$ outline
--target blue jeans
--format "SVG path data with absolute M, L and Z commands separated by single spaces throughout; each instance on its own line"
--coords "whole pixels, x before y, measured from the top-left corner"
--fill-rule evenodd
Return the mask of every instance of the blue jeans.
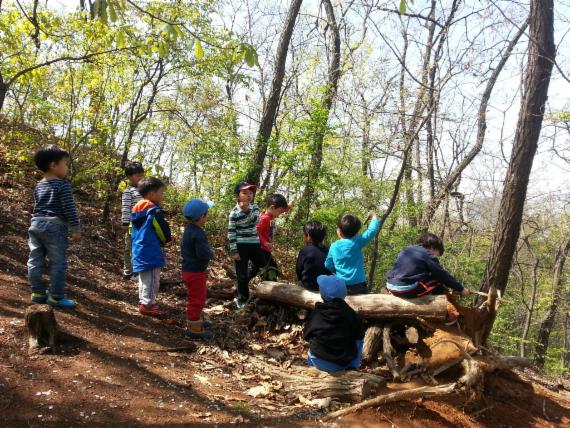
M 67 225 L 61 220 L 57 218 L 46 217 L 32 218 L 30 229 L 28 229 L 30 253 L 28 263 L 28 277 L 31 287 L 33 293 L 41 293 L 45 294 L 47 290 L 47 285 L 42 278 L 44 272 L 46 256 L 49 259 L 51 287 L 48 293 L 57 299 L 65 297 L 65 290 L 67 267 L 68 229 Z
M 342 366 L 333 362 L 314 356 L 309 349 L 308 356 L 308 366 L 314 366 L 322 371 L 330 372 L 334 372 L 341 371 L 349 369 L 356 369 L 360 366 L 362 358 L 363 340 L 356 340 L 357 350 L 358 350 L 357 355 L 354 359 L 347 364 Z

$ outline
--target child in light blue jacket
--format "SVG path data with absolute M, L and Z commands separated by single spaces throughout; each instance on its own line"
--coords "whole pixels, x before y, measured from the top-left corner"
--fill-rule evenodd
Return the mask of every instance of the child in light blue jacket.
M 348 295 L 368 293 L 368 288 L 364 268 L 363 248 L 373 239 L 380 229 L 381 223 L 375 214 L 371 213 L 372 219 L 367 230 L 363 234 L 357 235 L 361 227 L 361 223 L 359 219 L 353 215 L 347 214 L 343 215 L 337 223 L 337 233 L 340 239 L 332 244 L 325 262 L 325 267 L 338 277 L 345 281 Z

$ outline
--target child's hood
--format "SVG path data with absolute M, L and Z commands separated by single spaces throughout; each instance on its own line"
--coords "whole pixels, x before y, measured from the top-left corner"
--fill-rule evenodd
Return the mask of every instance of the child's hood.
M 150 201 L 145 199 L 142 199 L 133 206 L 132 211 L 132 221 L 134 222 L 143 220 L 154 210 L 159 208 L 157 205 Z

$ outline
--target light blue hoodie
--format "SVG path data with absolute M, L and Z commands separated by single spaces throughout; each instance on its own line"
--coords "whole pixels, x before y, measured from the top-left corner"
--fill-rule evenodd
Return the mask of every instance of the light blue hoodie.
M 370 223 L 368 229 L 363 233 L 350 238 L 345 238 L 335 241 L 330 247 L 328 255 L 325 261 L 325 267 L 337 276 L 345 281 L 347 287 L 366 282 L 366 278 L 364 268 L 363 248 L 371 241 L 380 229 L 381 222 L 377 218 L 373 218 Z

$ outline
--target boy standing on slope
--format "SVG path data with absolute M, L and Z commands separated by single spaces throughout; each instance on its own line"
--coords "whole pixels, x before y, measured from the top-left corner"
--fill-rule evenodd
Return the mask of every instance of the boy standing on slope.
M 347 214 L 343 215 L 337 222 L 337 233 L 340 239 L 334 242 L 331 246 L 327 257 L 325 261 L 325 267 L 331 272 L 345 281 L 348 295 L 368 293 L 364 265 L 363 249 L 374 237 L 378 233 L 381 224 L 375 213 L 371 212 L 369 215 L 372 219 L 368 228 L 363 234 L 356 235 L 361 227 L 361 223 L 359 219 L 353 215 Z
M 275 280 L 279 274 L 277 264 L 272 254 L 275 229 L 275 220 L 291 208 L 284 196 L 280 194 L 272 194 L 267 197 L 266 205 L 266 209 L 261 213 L 259 222 L 256 226 L 260 242 L 260 247 L 264 262 L 264 266 L 254 266 L 250 273 L 250 279 L 253 279 L 262 268 L 266 269 L 265 276 L 271 280 Z
M 70 156 L 68 152 L 52 144 L 38 149 L 34 156 L 35 165 L 43 172 L 44 178 L 37 183 L 34 192 L 34 205 L 30 227 L 28 231 L 30 252 L 28 263 L 28 276 L 32 291 L 31 300 L 35 303 L 47 303 L 54 307 L 62 309 L 73 309 L 76 305 L 76 301 L 66 298 L 67 251 L 69 244 L 68 236 L 70 232 L 72 240 L 77 241 L 81 240 L 80 223 L 73 198 L 71 184 L 65 178 L 68 171 Z M 42 278 L 44 272 L 46 256 L 49 260 L 51 284 L 48 291 L 47 285 Z
M 145 177 L 138 183 L 138 190 L 143 198 L 133 207 L 131 216 L 132 228 L 132 245 L 133 271 L 139 275 L 139 312 L 144 315 L 158 317 L 163 315 L 156 302 L 160 284 L 160 270 L 164 267 L 166 256 L 163 246 L 171 240 L 171 232 L 169 226 L 164 218 L 164 214 L 160 206 L 163 200 L 163 193 L 166 186 L 162 181 L 154 177 Z
M 182 277 L 187 290 L 187 304 L 186 309 L 187 329 L 184 334 L 187 338 L 209 340 L 213 334 L 208 330 L 212 325 L 211 321 L 202 319 L 202 312 L 206 303 L 207 291 L 208 263 L 214 258 L 214 253 L 208 242 L 207 237 L 203 229 L 208 217 L 208 211 L 213 206 L 213 202 L 207 202 L 200 199 L 192 199 L 186 203 L 183 209 L 183 215 L 188 221 L 185 227 L 181 245 L 182 265 Z
M 260 219 L 260 211 L 257 205 L 252 203 L 256 186 L 245 182 L 239 182 L 233 190 L 237 200 L 237 204 L 231 211 L 229 215 L 228 231 L 229 249 L 232 256 L 235 262 L 235 266 L 237 279 L 237 295 L 234 302 L 238 309 L 245 307 L 249 298 L 249 282 L 250 278 L 248 270 L 250 260 L 257 268 L 263 268 L 265 261 L 260 249 L 260 241 L 256 227 Z
M 132 233 L 130 225 L 132 208 L 143 198 L 137 190 L 138 184 L 145 174 L 144 168 L 140 162 L 128 162 L 125 167 L 124 171 L 127 179 L 127 186 L 123 192 L 122 197 L 122 214 L 121 219 L 122 225 L 125 229 L 125 241 L 124 258 L 123 279 L 129 279 L 133 276 L 132 265 Z

